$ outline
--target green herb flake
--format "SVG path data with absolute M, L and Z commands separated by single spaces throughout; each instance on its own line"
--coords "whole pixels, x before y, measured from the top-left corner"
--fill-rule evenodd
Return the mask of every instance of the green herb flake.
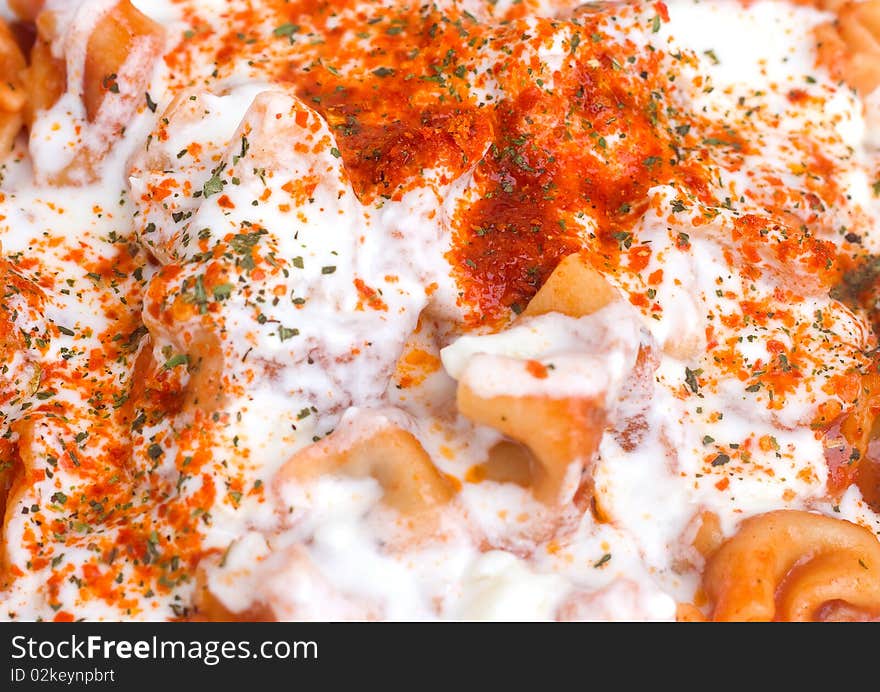
M 204 183 L 202 190 L 204 197 L 207 198 L 211 196 L 222 192 L 224 183 L 219 176 L 219 172 L 215 172 L 208 181 Z
M 711 461 L 711 466 L 716 467 L 724 465 L 730 462 L 730 457 L 726 454 L 720 453 Z
M 698 371 L 694 371 L 686 367 L 685 372 L 685 381 L 689 389 L 695 394 L 699 394 L 699 383 L 697 377 Z
M 293 42 L 293 36 L 300 30 L 301 26 L 288 22 L 287 22 L 277 27 L 273 30 L 273 35 L 276 37 L 288 37 Z
M 288 328 L 283 326 L 280 327 L 278 332 L 280 340 L 283 342 L 298 335 L 300 333 L 298 329 L 294 328 Z
M 169 358 L 168 358 L 164 364 L 164 369 L 169 370 L 181 365 L 187 365 L 189 362 L 189 358 L 187 354 L 177 354 Z
M 215 300 L 220 301 L 224 300 L 229 298 L 234 288 L 232 284 L 228 283 L 224 283 L 218 285 L 214 287 L 212 292 Z

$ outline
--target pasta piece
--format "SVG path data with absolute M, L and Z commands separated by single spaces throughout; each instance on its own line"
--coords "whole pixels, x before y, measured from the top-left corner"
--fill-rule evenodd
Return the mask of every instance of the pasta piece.
M 535 458 L 525 446 L 507 440 L 503 440 L 489 449 L 487 460 L 469 470 L 467 479 L 472 482 L 480 482 L 484 480 L 501 483 L 513 483 L 525 487 L 529 486 L 534 472 Z
M 840 35 L 849 49 L 851 58 L 846 79 L 864 95 L 869 94 L 880 85 L 880 0 L 869 0 L 865 2 L 852 2 L 840 9 L 838 22 Z
M 52 55 L 50 44 L 46 36 L 51 29 L 44 28 L 47 24 L 51 24 L 52 20 L 38 22 L 38 33 L 30 54 L 30 63 L 24 74 L 28 92 L 27 104 L 24 111 L 25 122 L 29 127 L 33 124 L 36 114 L 53 106 L 64 92 L 66 81 L 66 67 L 64 61 L 59 59 Z M 43 17 L 49 18 L 53 15 L 43 15 Z
M 131 390 L 120 410 L 125 420 L 129 423 L 142 415 L 149 425 L 167 415 L 175 415 L 183 411 L 196 412 L 200 415 L 211 415 L 225 403 L 225 394 L 222 388 L 222 371 L 224 360 L 217 337 L 210 331 L 199 332 L 189 348 L 190 356 L 185 368 L 165 368 L 162 360 L 157 361 L 152 338 L 148 335 L 144 339 L 132 371 Z
M 220 340 L 216 333 L 206 330 L 197 332 L 187 351 L 191 353 L 189 370 L 190 376 L 183 405 L 184 409 L 198 408 L 207 413 L 212 413 L 220 408 L 226 399 L 223 389 L 223 374 L 224 358 Z
M 698 608 L 692 604 L 684 603 L 678 603 L 676 611 L 676 620 L 679 622 L 705 622 L 706 618 Z
M 880 542 L 866 529 L 846 521 L 801 511 L 778 510 L 745 520 L 736 535 L 725 543 L 710 560 L 703 576 L 703 586 L 713 606 L 712 619 L 721 621 L 813 620 L 818 616 L 822 607 L 828 602 L 842 601 L 863 612 L 880 614 Z
M 880 563 L 874 562 L 874 569 L 870 570 L 861 554 L 856 551 L 840 551 L 819 555 L 803 565 L 796 565 L 786 577 L 777 600 L 777 619 L 785 621 L 811 621 L 826 603 L 841 600 L 869 612 L 874 611 L 877 615 L 880 605 Z
M 0 74 L 2 78 L 0 82 L 0 157 L 9 150 L 23 123 L 23 112 L 26 102 L 26 91 L 21 81 L 21 75 L 26 66 L 25 59 L 9 27 L 4 21 L 0 20 Z
M 870 505 L 876 507 L 880 506 L 880 487 L 876 483 L 877 463 L 870 452 L 871 440 L 877 437 L 876 425 L 880 411 L 880 374 L 869 373 L 859 377 L 857 393 L 851 402 L 851 407 L 827 429 L 824 440 L 826 461 L 828 465 L 828 490 L 832 497 L 839 498 L 853 483 L 858 486 L 865 501 Z
M 387 426 L 340 446 L 335 434 L 308 447 L 289 460 L 279 472 L 279 481 L 307 482 L 326 474 L 343 474 L 359 478 L 372 476 L 378 481 L 384 492 L 383 501 L 406 516 L 420 523 L 426 520 L 440 507 L 452 499 L 453 494 L 449 484 L 434 466 L 425 450 L 412 434 L 396 426 Z
M 83 79 L 83 97 L 89 121 L 96 121 L 108 95 L 121 93 L 119 82 L 128 71 L 127 64 L 134 60 L 142 60 L 146 56 L 157 56 L 162 46 L 162 27 L 135 8 L 129 0 L 122 0 L 98 22 L 88 40 Z M 137 80 L 137 97 L 141 97 L 148 75 L 144 69 L 133 75 Z M 130 119 L 131 113 L 126 108 L 125 119 L 120 119 L 123 124 Z
M 347 593 L 334 585 L 312 559 L 307 548 L 298 544 L 285 547 L 271 546 L 262 539 L 262 546 L 252 534 L 234 541 L 222 555 L 214 553 L 202 559 L 196 573 L 195 614 L 188 619 L 196 621 L 254 622 L 320 620 L 379 620 L 384 610 L 382 604 L 362 594 Z
M 865 97 L 880 85 L 880 0 L 867 0 L 863 2 L 848 2 L 838 5 L 838 18 L 836 22 L 823 24 L 816 29 L 819 62 L 829 68 L 834 75 L 846 81 Z
M 588 466 L 600 442 L 604 426 L 604 409 L 596 400 L 570 398 L 554 399 L 544 396 L 497 396 L 485 398 L 478 395 L 467 384 L 461 383 L 458 388 L 457 403 L 459 411 L 474 422 L 495 428 L 509 437 L 526 445 L 538 461 L 537 468 L 532 469 L 531 486 L 536 498 L 550 506 L 569 501 L 577 487 L 581 475 L 571 476 L 572 469 L 581 469 Z
M 242 612 L 234 612 L 225 607 L 215 595 L 205 586 L 200 586 L 194 598 L 195 614 L 187 619 L 192 622 L 273 622 L 277 620 L 269 609 L 263 604 L 258 604 Z
M 256 602 L 246 609 L 240 612 L 235 612 L 226 607 L 223 603 L 210 589 L 205 565 L 200 565 L 196 573 L 196 585 L 193 603 L 195 607 L 195 614 L 189 617 L 189 621 L 198 622 L 272 622 L 277 620 L 269 607 L 262 603 Z
M 702 557 L 708 559 L 717 551 L 723 541 L 723 535 L 718 515 L 710 511 L 702 511 L 697 518 L 699 525 L 693 539 L 692 544 Z
M 581 317 L 595 312 L 619 298 L 618 293 L 599 272 L 594 269 L 578 254 L 572 254 L 562 260 L 524 310 L 523 316 L 536 316 L 552 312 L 558 312 L 571 317 Z
M 17 444 L 6 438 L 0 438 L 0 545 L 3 540 L 3 528 L 5 524 L 4 518 L 8 499 L 20 473 L 21 463 L 18 457 Z
M 696 572 L 701 574 L 707 562 L 724 542 L 725 538 L 718 515 L 714 512 L 707 510 L 701 510 L 696 512 L 680 535 L 678 541 L 678 548 L 675 552 L 671 565 L 674 571 L 678 573 Z M 699 590 L 696 599 L 696 605 L 705 605 L 705 595 Z
M 51 108 L 67 90 L 82 100 L 85 111 L 85 120 L 80 141 L 75 153 L 63 162 L 49 162 L 60 168 L 43 171 L 39 164 L 40 157 L 35 157 L 35 174 L 53 184 L 79 184 L 90 181 L 98 175 L 96 167 L 123 129 L 130 124 L 136 112 L 144 103 L 143 97 L 155 62 L 161 56 L 164 44 L 164 32 L 161 26 L 142 13 L 128 0 L 120 0 L 98 19 L 86 36 L 75 19 L 70 27 L 60 27 L 54 12 L 46 10 L 37 17 L 38 36 L 31 53 L 31 64 L 27 76 L 30 103 L 26 119 L 32 128 L 41 111 Z M 69 63 L 52 55 L 50 46 L 69 42 L 62 31 L 72 32 L 74 42 L 84 41 L 86 49 L 82 63 Z
M 857 609 L 842 601 L 833 601 L 826 604 L 820 609 L 818 619 L 824 622 L 867 622 L 865 621 L 877 622 L 878 618 Z
M 22 19 L 28 21 L 32 21 L 36 19 L 45 4 L 45 0 L 8 0 L 9 7 Z
M 594 399 L 552 398 L 545 396 L 506 396 L 482 397 L 465 383 L 459 383 L 456 402 L 460 412 L 475 422 L 495 428 L 512 439 L 527 446 L 537 463 L 531 464 L 531 484 L 534 495 L 543 502 L 553 505 L 568 501 L 578 485 L 579 476 L 569 477 L 573 463 L 581 470 L 588 465 L 601 440 L 605 416 L 601 404 Z M 558 312 L 571 317 L 580 317 L 595 312 L 618 298 L 616 290 L 579 255 L 573 254 L 563 259 L 522 313 L 526 317 Z M 498 459 L 492 460 L 491 475 L 499 479 L 507 475 L 517 478 L 522 476 L 521 456 L 509 456 L 518 467 L 505 474 L 498 466 Z

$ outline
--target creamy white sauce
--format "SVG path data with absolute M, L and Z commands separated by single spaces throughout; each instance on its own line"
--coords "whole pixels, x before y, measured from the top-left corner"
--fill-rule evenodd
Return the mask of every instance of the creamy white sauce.
M 209 555 L 201 568 L 212 595 L 233 613 L 265 605 L 280 619 L 674 619 L 676 602 L 691 601 L 699 576 L 686 538 L 696 514 L 712 510 L 729 536 L 743 518 L 780 507 L 812 508 L 880 530 L 880 519 L 852 487 L 835 508 L 826 502 L 823 444 L 808 426 L 818 404 L 836 398 L 808 378 L 793 389 L 780 409 L 715 364 L 706 331 L 712 325 L 746 364 L 769 360 L 768 339 L 791 345 L 782 317 L 736 329 L 719 325 L 745 295 L 770 301 L 786 279 L 786 265 L 752 280 L 731 272 L 723 257 L 737 216 L 761 212 L 763 190 L 696 228 L 692 223 L 703 211 L 693 199 L 677 220 L 668 220 L 681 191 L 666 185 L 648 191 L 652 204 L 634 233 L 653 250 L 645 276 L 662 267 L 663 276 L 653 289 L 663 312 L 650 317 L 622 300 L 582 319 L 553 314 L 520 320 L 495 333 L 461 335 L 462 308 L 448 259 L 455 209 L 478 195 L 471 168 L 452 181 L 443 169 L 423 171 L 424 184 L 399 198 L 361 203 L 338 154 L 336 134 L 317 112 L 282 87 L 263 82 L 255 65 L 238 64 L 232 79 L 203 88 L 196 78 L 184 89 L 160 60 L 147 87 L 158 109 L 140 108 L 101 161 L 98 183 L 56 189 L 43 183 L 71 163 L 81 148 L 101 149 L 107 136 L 88 123 L 75 85 L 31 128 L 28 157 L 3 173 L 0 232 L 4 256 L 27 255 L 48 234 L 61 242 L 41 255 L 28 277 L 57 276 L 41 316 L 23 309 L 18 327 L 30 332 L 49 322 L 75 332 L 53 337 L 46 353 L 17 354 L 15 387 L 28 389 L 37 359 L 84 361 L 101 342 L 107 303 L 152 287 L 143 314 L 158 367 L 186 354 L 188 367 L 170 366 L 168 378 L 185 388 L 199 379 L 194 364 L 207 339 L 215 339 L 220 375 L 203 393 L 231 420 L 210 445 L 208 475 L 218 487 L 208 521 L 196 522 Z M 828 157 L 845 163 L 841 179 L 850 203 L 826 212 L 823 226 L 856 229 L 869 249 L 880 249 L 880 205 L 871 189 L 880 108 L 877 91 L 862 104 L 815 65 L 806 31 L 829 16 L 781 2 L 735 3 L 670 1 L 671 22 L 654 33 L 648 23 L 627 34 L 632 41 L 695 53 L 696 64 L 680 68 L 679 104 L 720 120 L 744 99 L 757 108 L 758 149 L 741 169 L 718 171 L 733 200 L 758 187 L 755 175 L 775 175 L 785 186 L 804 187 L 790 139 L 820 136 Z M 608 521 L 600 524 L 587 512 L 549 510 L 518 484 L 466 480 L 501 436 L 454 414 L 456 380 L 485 396 L 600 397 L 610 416 L 593 471 L 596 497 Z M 385 504 L 379 482 L 335 473 L 308 483 L 278 480 L 278 471 L 300 450 L 336 429 L 371 429 L 380 420 L 415 434 L 437 468 L 462 483 L 431 533 L 415 540 L 400 528 L 405 519 Z M 88 619 L 169 618 L 193 597 L 192 581 L 159 595 L 129 590 L 138 612 L 83 597 L 69 579 L 51 597 L 44 585 L 51 571 L 89 561 L 89 532 L 113 538 L 122 526 L 82 527 L 83 538 L 53 566 L 31 571 L 22 539 L 30 530 L 29 515 L 11 510 L 6 526 L 5 553 L 24 575 L 0 596 L 0 618 L 50 618 L 60 609 Z M 133 465 L 190 499 L 205 489 L 205 478 L 182 471 L 176 460 L 194 450 L 188 432 L 199 420 L 194 405 L 144 425 L 135 435 Z M 807 295 L 789 308 L 799 323 L 822 311 L 847 354 L 871 347 L 867 322 L 821 292 Z M 86 0 L 75 5 L 55 2 L 67 31 L 54 50 L 65 57 L 71 86 L 82 80 L 84 36 L 109 3 Z M 221 27 L 228 2 L 135 2 L 168 30 L 167 47 L 183 32 L 183 5 L 197 5 L 206 21 Z M 130 242 L 143 271 L 113 284 L 95 280 L 70 251 L 108 258 Z M 57 469 L 17 501 L 20 507 L 49 506 L 58 491 L 72 496 L 84 481 L 69 470 Z M 565 69 L 573 29 L 565 24 L 535 52 L 552 89 L 554 72 Z M 434 358 L 435 368 L 410 390 L 397 385 L 398 361 L 414 344 Z M 191 305 L 211 261 L 225 277 L 201 301 L 210 307 L 169 322 L 164 317 L 176 299 Z M 65 454 L 58 431 L 45 419 L 29 447 L 37 467 Z M 641 347 L 650 347 L 660 362 L 637 397 L 625 389 Z M 150 518 L 162 524 L 144 479 L 126 478 Z M 480 19 L 501 16 L 516 3 L 466 3 Z M 56 394 L 74 415 L 93 406 L 71 388 Z M 821 103 L 794 107 L 786 96 L 795 87 L 824 98 Z M 643 432 L 633 444 L 620 430 L 643 415 Z M 124 364 L 109 365 L 104 377 L 121 382 L 131 375 Z M 492 79 L 472 91 L 484 99 L 501 95 Z M 260 258 L 258 279 L 241 260 L 251 251 Z M 1 408 L 10 423 L 24 415 L 18 402 Z M 619 281 L 622 292 L 645 289 L 634 276 Z M 695 392 L 687 378 L 699 370 L 708 381 Z M 528 360 L 548 368 L 545 379 L 530 374 Z M 177 264 L 180 270 L 166 281 L 158 267 Z M 597 228 L 585 209 L 583 239 Z M 498 57 L 491 46 L 476 74 Z M 548 15 L 574 5 L 547 2 Z M 679 251 L 680 233 L 689 233 L 688 250 Z M 819 340 L 807 356 L 824 358 Z M 135 578 L 130 565 L 121 567 L 126 582 Z M 847 365 L 825 362 L 828 374 Z M 699 74 L 712 89 L 692 85 Z

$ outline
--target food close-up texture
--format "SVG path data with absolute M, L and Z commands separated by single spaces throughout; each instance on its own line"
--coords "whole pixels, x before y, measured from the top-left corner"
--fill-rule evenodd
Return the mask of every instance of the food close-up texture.
M 1 0 L 0 22 L 0 620 L 826 620 L 880 620 L 880 0 L 682 0 L 585 3 L 565 0 Z

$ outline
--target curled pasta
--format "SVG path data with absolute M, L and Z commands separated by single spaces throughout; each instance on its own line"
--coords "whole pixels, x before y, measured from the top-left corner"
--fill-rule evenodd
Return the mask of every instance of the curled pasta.
M 867 529 L 848 522 L 802 511 L 780 510 L 763 514 L 744 521 L 736 535 L 725 543 L 709 561 L 703 577 L 703 586 L 713 606 L 712 618 L 717 621 L 813 620 L 817 618 L 823 605 L 840 600 L 866 613 L 880 613 L 880 542 Z
M 161 26 L 142 13 L 128 0 L 120 0 L 101 15 L 83 38 L 86 47 L 83 64 L 71 64 L 53 55 L 51 46 L 66 42 L 63 30 L 76 33 L 80 29 L 59 26 L 56 14 L 48 8 L 36 17 L 37 37 L 32 49 L 26 77 L 29 103 L 25 114 L 27 123 L 32 126 L 41 111 L 51 108 L 67 90 L 81 99 L 85 110 L 85 126 L 81 144 L 72 160 L 59 170 L 49 172 L 36 169 L 37 176 L 56 184 L 77 184 L 93 179 L 97 174 L 95 168 L 121 131 L 130 123 L 138 108 L 143 106 L 143 98 L 154 63 L 161 55 L 164 43 L 164 32 Z
M 301 451 L 286 463 L 279 473 L 279 482 L 291 481 L 307 482 L 324 475 L 343 474 L 358 478 L 374 477 L 383 489 L 383 501 L 412 520 L 414 524 L 430 520 L 436 509 L 449 502 L 453 495 L 450 485 L 434 466 L 428 454 L 412 434 L 396 426 L 386 426 L 366 434 L 342 440 L 335 434 Z
M 574 463 L 580 471 L 588 467 L 601 439 L 606 415 L 601 403 L 593 398 L 553 398 L 546 396 L 481 396 L 466 383 L 460 383 L 457 392 L 457 404 L 459 412 L 475 422 L 495 428 L 510 438 L 525 445 L 531 452 L 535 463 L 531 463 L 530 483 L 535 497 L 550 506 L 570 500 L 579 480 L 569 476 Z M 526 318 L 556 311 L 571 317 L 581 317 L 596 311 L 618 298 L 614 288 L 580 256 L 576 254 L 564 258 L 522 313 Z M 507 475 L 518 480 L 522 477 L 522 455 L 504 455 L 518 466 Z M 498 459 L 492 459 L 491 477 L 502 478 L 506 475 L 499 467 Z
M 592 399 L 563 398 L 555 399 L 544 396 L 507 396 L 481 397 L 463 382 L 458 388 L 457 401 L 459 411 L 475 422 L 492 427 L 529 448 L 538 462 L 531 472 L 531 486 L 536 499 L 551 505 L 566 501 L 577 487 L 578 478 L 571 479 L 569 475 L 571 466 L 579 461 L 581 467 L 588 465 L 600 442 L 604 425 L 604 411 L 600 403 Z

